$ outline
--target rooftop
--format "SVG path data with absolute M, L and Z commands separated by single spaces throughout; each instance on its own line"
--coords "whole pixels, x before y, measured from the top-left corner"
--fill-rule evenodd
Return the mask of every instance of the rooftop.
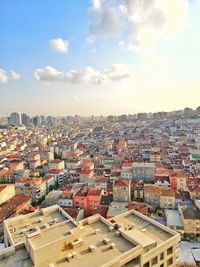
M 125 213 L 124 212 L 124 216 L 120 215 L 113 218 L 117 223 L 117 224 L 121 225 L 123 229 L 128 230 L 131 224 L 133 228 L 127 232 L 128 235 L 138 241 L 143 247 L 144 248 L 149 245 L 157 246 L 158 245 L 172 237 L 174 235 L 169 231 L 168 231 L 162 227 L 161 226 L 160 224 L 145 216 L 144 216 L 137 212 L 133 210 Z
M 200 220 L 200 211 L 198 207 L 191 203 L 192 204 L 179 204 L 179 206 L 182 212 L 184 219 L 189 219 Z
M 183 227 L 183 223 L 182 223 L 180 215 L 178 211 L 176 210 L 169 209 L 165 209 L 165 212 L 167 221 L 167 225 L 168 227 L 172 226 Z
M 83 267 L 88 266 L 88 260 L 92 262 L 92 266 L 101 266 L 121 255 L 135 248 L 137 246 L 130 242 L 122 236 L 116 236 L 114 232 L 109 230 L 109 225 L 98 215 L 94 215 L 91 221 L 86 219 L 82 221 L 83 227 L 79 227 L 71 231 L 71 235 L 63 236 L 62 241 L 61 238 L 59 243 L 65 245 L 60 249 L 58 245 L 56 256 L 54 257 L 48 256 L 45 261 L 39 264 L 38 266 L 48 266 L 48 264 L 52 262 L 56 266 L 61 267 L 65 267 L 67 262 L 72 267 L 81 266 Z M 28 242 L 32 249 L 37 245 L 41 237 L 40 236 L 36 236 L 29 239 Z M 70 263 L 66 260 L 66 256 L 75 251 L 77 254 Z M 114 243 L 113 248 L 109 248 L 111 243 Z M 80 242 L 79 245 L 75 245 L 77 241 Z M 50 229 L 46 231 L 52 232 Z M 93 252 L 90 251 L 93 250 Z
M 8 231 L 10 234 L 14 244 L 23 243 L 25 242 L 26 236 L 35 232 L 52 226 L 59 223 L 66 221 L 66 220 L 71 218 L 68 214 L 63 211 L 58 205 L 55 205 L 50 207 L 42 209 L 33 213 L 32 213 L 25 215 L 21 215 L 4 221 L 5 226 L 7 226 Z
M 10 216 L 14 213 L 15 213 L 17 208 L 21 205 L 23 204 L 23 205 L 27 202 L 31 200 L 31 197 L 27 195 L 21 194 L 14 196 L 7 201 L 1 204 L 0 207 L 0 222 L 1 222 Z
M 2 260 L 4 265 L 0 261 L 0 267 L 9 266 L 25 267 L 34 266 L 40 267 L 47 266 L 65 267 L 66 266 L 74 267 L 79 266 L 84 267 L 93 266 L 97 267 L 102 266 L 119 266 L 124 265 L 143 253 L 147 253 L 171 238 L 176 238 L 178 243 L 179 234 L 147 217 L 138 212 L 131 210 L 119 215 L 109 220 L 105 219 L 99 215 L 94 215 L 85 219 L 81 220 L 78 224 L 74 223 L 70 216 L 63 221 L 46 228 L 39 228 L 34 232 L 26 235 L 26 247 L 32 260 L 32 265 L 25 250 L 21 248 L 12 253 L 7 255 L 8 257 Z M 41 210 L 43 213 L 49 216 L 51 212 L 58 212 L 62 217 L 62 210 L 56 204 L 55 206 Z M 35 212 L 32 217 L 37 217 L 36 225 L 40 224 L 38 220 L 39 213 Z M 16 221 L 21 220 L 17 217 L 9 220 L 17 219 Z M 13 265 L 14 261 L 16 261 L 17 265 Z M 132 267 L 137 265 L 128 265 Z M 7 248 L 12 250 L 12 247 Z

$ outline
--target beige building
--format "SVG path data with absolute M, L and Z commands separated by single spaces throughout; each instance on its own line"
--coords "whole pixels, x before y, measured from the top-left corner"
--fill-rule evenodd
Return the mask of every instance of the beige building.
M 125 212 L 108 220 L 98 215 L 94 215 L 80 221 L 78 225 L 57 206 L 42 210 L 40 215 L 36 216 L 32 215 L 27 215 L 20 218 L 12 218 L 4 222 L 6 246 L 11 245 L 2 251 L 0 257 L 2 258 L 0 262 L 0 267 L 6 267 L 4 266 L 14 267 L 16 262 L 23 262 L 24 266 L 51 267 L 66 267 L 64 266 L 79 267 L 118 267 L 122 266 L 131 267 L 141 266 L 148 267 L 169 267 L 176 266 L 179 261 L 178 253 L 179 249 L 178 244 L 180 237 L 178 233 L 133 210 Z M 65 221 L 60 221 L 50 226 L 53 218 L 51 216 L 48 223 L 48 215 L 50 216 L 52 208 L 56 210 L 56 214 L 54 213 L 53 217 L 60 216 L 66 216 Z M 21 246 L 17 241 L 20 237 Z M 25 248 L 21 245 L 25 244 Z
M 179 212 L 181 217 L 184 229 L 184 233 L 187 235 L 191 235 L 193 236 L 200 237 L 200 211 L 198 207 L 193 204 L 179 204 L 178 207 Z
M 42 180 L 42 178 L 21 178 L 16 181 L 15 186 L 16 190 L 16 194 L 25 194 L 31 196 L 33 202 L 37 202 L 41 197 L 45 196 L 47 191 L 46 184 L 45 180 Z
M 15 188 L 14 184 L 0 184 L 0 204 L 1 204 L 6 201 L 13 197 L 15 194 Z
M 114 183 L 113 190 L 113 201 L 118 202 L 127 202 L 131 201 L 131 190 L 130 181 L 128 180 L 122 179 L 124 180 L 119 180 Z
M 160 208 L 165 209 L 175 209 L 175 194 L 174 190 L 169 189 L 165 188 L 160 188 Z
M 160 205 L 160 187 L 156 185 L 149 184 L 145 184 L 144 187 L 144 201 L 156 207 L 159 207 Z
M 55 159 L 55 160 L 49 162 L 49 165 L 50 169 L 61 169 L 61 170 L 65 169 L 65 165 L 64 160 Z
M 19 246 L 26 243 L 26 238 L 32 237 L 30 236 L 35 236 L 37 232 L 49 228 L 53 229 L 57 224 L 59 225 L 63 223 L 63 221 L 66 225 L 68 221 L 71 222 L 73 227 L 76 227 L 76 223 L 71 221 L 73 220 L 66 212 L 57 205 L 55 205 L 50 207 L 44 208 L 40 210 L 33 213 L 30 213 L 26 215 L 19 215 L 10 219 L 4 220 L 4 243 L 5 247 L 14 246 Z M 58 233 L 60 228 L 57 228 Z M 54 231 L 51 232 L 54 233 Z

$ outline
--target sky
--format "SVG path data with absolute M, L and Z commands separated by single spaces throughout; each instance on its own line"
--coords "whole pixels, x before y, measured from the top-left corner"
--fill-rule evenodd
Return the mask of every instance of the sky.
M 12 111 L 24 112 L 30 115 L 38 114 L 63 116 L 72 115 L 107 115 L 132 114 L 140 112 L 152 112 L 178 110 L 187 107 L 195 108 L 200 105 L 200 33 L 200 0 L 58 0 L 0 0 L 0 115 L 9 115 Z

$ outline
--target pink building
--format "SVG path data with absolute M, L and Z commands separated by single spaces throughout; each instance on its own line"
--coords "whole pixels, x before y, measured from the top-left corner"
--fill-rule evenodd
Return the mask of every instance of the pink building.
M 94 214 L 97 209 L 100 205 L 101 199 L 102 193 L 103 195 L 103 190 L 99 189 L 80 189 L 75 195 L 73 199 L 73 207 L 75 208 L 79 208 L 84 209 L 86 215 L 90 215 Z

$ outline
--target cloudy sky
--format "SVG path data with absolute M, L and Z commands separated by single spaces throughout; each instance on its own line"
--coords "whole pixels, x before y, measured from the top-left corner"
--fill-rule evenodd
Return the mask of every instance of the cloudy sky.
M 35 114 L 54 115 L 102 115 L 175 110 L 187 107 L 195 108 L 200 105 L 200 33 L 200 1 L 195 0 L 65 0 L 0 0 L 0 115 L 6 115 L 13 111 L 25 112 L 31 115 Z

